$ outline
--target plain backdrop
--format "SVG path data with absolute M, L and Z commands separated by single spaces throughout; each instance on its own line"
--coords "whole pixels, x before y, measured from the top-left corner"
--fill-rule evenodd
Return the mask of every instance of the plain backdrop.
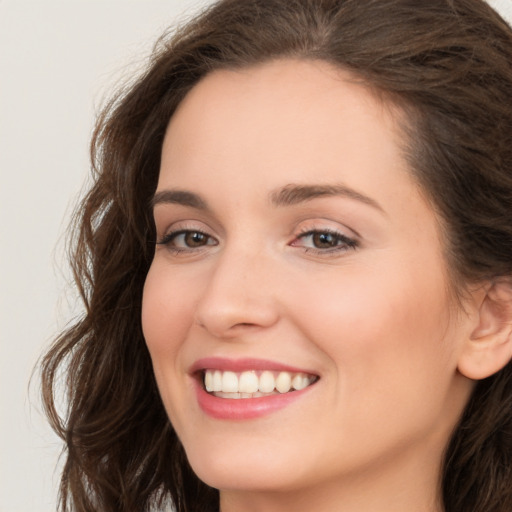
M 52 336 L 78 311 L 65 262 L 63 236 L 73 204 L 88 176 L 88 144 L 95 116 L 103 100 L 122 77 L 129 77 L 142 65 L 155 40 L 168 26 L 187 19 L 211 0 L 79 1 L 75 0 L 47 1 L 0 0 L 0 369 L 0 512 L 55 512 L 60 444 L 42 417 L 36 373 L 29 390 L 29 381 L 38 358 Z M 512 21 L 512 0 L 497 0 L 490 2 Z

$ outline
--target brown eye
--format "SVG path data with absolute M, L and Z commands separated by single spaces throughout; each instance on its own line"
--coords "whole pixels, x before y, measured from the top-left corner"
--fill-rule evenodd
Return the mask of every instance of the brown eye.
M 203 233 L 191 231 L 183 234 L 183 240 L 185 245 L 192 248 L 203 246 L 208 244 L 209 236 Z
M 217 245 L 217 241 L 211 236 L 200 231 L 192 230 L 182 230 L 170 233 L 164 236 L 161 240 L 156 243 L 159 245 L 164 245 L 171 249 L 178 251 L 184 251 L 203 248 L 204 246 Z
M 327 249 L 335 247 L 341 243 L 339 237 L 332 233 L 326 232 L 318 232 L 313 234 L 312 235 L 312 241 L 314 246 L 319 249 Z
M 330 254 L 339 252 L 343 252 L 349 249 L 353 249 L 358 247 L 357 241 L 337 231 L 323 230 L 312 230 L 299 235 L 295 241 L 290 244 L 294 247 L 301 247 L 307 251 L 315 251 L 319 254 Z

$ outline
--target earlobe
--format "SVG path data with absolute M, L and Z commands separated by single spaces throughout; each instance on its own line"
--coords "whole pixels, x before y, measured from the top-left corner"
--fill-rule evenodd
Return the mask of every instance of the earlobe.
M 461 374 L 471 379 L 480 380 L 489 377 L 503 368 L 512 358 L 512 279 L 504 278 L 491 283 L 486 287 L 485 292 L 479 301 L 476 326 L 472 331 L 464 346 L 459 358 L 458 368 Z

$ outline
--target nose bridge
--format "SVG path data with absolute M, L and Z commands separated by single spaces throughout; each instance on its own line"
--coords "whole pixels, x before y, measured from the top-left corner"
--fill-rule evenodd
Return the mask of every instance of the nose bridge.
M 219 337 L 234 335 L 241 327 L 252 326 L 267 327 L 273 324 L 277 319 L 277 311 L 272 288 L 272 282 L 268 255 L 249 247 L 242 247 L 233 245 L 220 251 L 216 256 L 198 304 L 196 314 L 198 323 L 213 334 Z

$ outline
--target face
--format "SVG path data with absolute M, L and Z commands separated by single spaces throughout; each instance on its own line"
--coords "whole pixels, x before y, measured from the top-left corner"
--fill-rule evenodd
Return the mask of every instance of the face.
M 322 63 L 285 60 L 238 71 L 220 71 L 210 74 L 189 93 L 170 122 L 163 146 L 160 174 L 154 205 L 157 242 L 143 297 L 143 328 L 163 402 L 195 472 L 207 483 L 224 491 L 296 490 L 345 480 L 379 471 L 437 472 L 443 448 L 469 394 L 468 383 L 456 372 L 457 357 L 468 330 L 452 303 L 436 217 L 407 171 L 396 115 L 347 74 Z

